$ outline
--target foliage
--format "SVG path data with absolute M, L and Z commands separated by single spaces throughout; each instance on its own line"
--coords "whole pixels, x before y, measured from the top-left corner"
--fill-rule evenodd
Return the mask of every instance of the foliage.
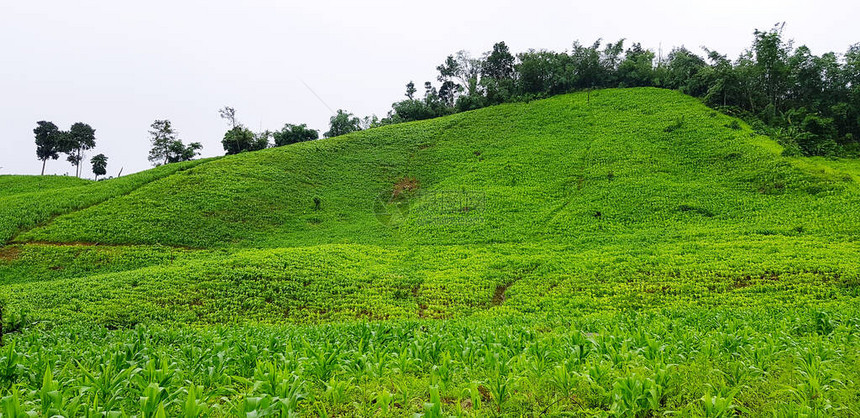
M 151 126 L 150 134 L 151 148 L 149 154 L 148 159 L 154 166 L 185 161 L 189 161 L 200 154 L 199 150 L 203 147 L 199 142 L 192 142 L 186 146 L 178 137 L 169 120 L 155 120 Z
M 227 155 L 236 154 L 243 152 L 261 150 L 268 147 L 268 135 L 257 135 L 249 129 L 242 126 L 238 126 L 227 131 L 224 136 L 222 143 L 224 149 Z
M 324 137 L 329 138 L 344 135 L 353 132 L 361 130 L 361 122 L 359 118 L 355 117 L 352 113 L 339 109 L 336 114 L 330 118 L 330 130 L 324 133 Z
M 91 158 L 92 170 L 96 177 L 97 180 L 99 175 L 104 175 L 108 172 L 106 170 L 108 158 L 103 154 L 99 154 Z
M 319 138 L 319 134 L 317 130 L 309 129 L 306 124 L 300 124 L 296 125 L 292 124 L 285 124 L 283 128 L 279 131 L 274 132 L 272 135 L 276 146 L 282 146 L 300 142 L 315 140 Z
M 63 146 L 62 139 L 62 135 L 57 126 L 51 122 L 45 121 L 39 121 L 36 128 L 33 131 L 35 135 L 36 149 L 37 158 L 43 162 L 41 174 L 44 175 L 45 164 L 48 159 L 58 159 Z
M 68 156 L 67 159 L 72 165 L 76 167 L 76 176 L 80 178 L 80 173 L 81 169 L 80 165 L 84 157 L 84 152 L 95 147 L 95 130 L 89 125 L 81 122 L 77 122 L 70 127 L 69 131 L 62 135 L 64 144 L 61 148 Z
M 427 83 L 428 94 L 424 100 L 416 100 L 414 83 L 409 83 L 405 100 L 394 103 L 385 124 L 427 119 L 502 103 L 533 100 L 583 89 L 650 86 L 674 89 L 701 98 L 712 107 L 732 106 L 742 110 L 748 122 L 761 122 L 766 133 L 807 155 L 830 156 L 856 154 L 860 137 L 860 75 L 860 46 L 852 45 L 842 57 L 831 51 L 816 57 L 807 46 L 794 47 L 793 42 L 783 39 L 781 24 L 769 30 L 754 32 L 752 46 L 733 62 L 716 51 L 703 48 L 708 61 L 683 47 L 673 49 L 665 58 L 635 43 L 625 50 L 625 39 L 603 45 L 600 40 L 588 46 L 575 42 L 570 52 L 531 50 L 513 56 L 504 42 L 497 43 L 479 59 L 473 59 L 464 50 L 449 56 L 437 68 L 440 85 L 438 91 Z M 804 122 L 806 115 L 816 119 L 813 125 Z

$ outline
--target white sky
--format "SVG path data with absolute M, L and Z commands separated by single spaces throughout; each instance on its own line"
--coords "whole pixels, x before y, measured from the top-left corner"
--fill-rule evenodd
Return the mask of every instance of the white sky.
M 402 99 L 405 83 L 413 79 L 420 90 L 425 80 L 435 80 L 435 68 L 448 55 L 464 48 L 477 56 L 503 39 L 515 53 L 530 49 L 568 50 L 575 39 L 588 45 L 598 38 L 612 42 L 624 37 L 656 51 L 661 44 L 664 52 L 683 44 L 699 53 L 702 44 L 734 58 L 751 43 L 753 29 L 769 29 L 777 22 L 786 21 L 785 36 L 810 47 L 814 53 L 845 52 L 850 44 L 860 42 L 856 21 L 860 13 L 860 2 L 854 1 L 638 1 L 487 1 L 360 1 L 166 0 L 0 0 L 0 174 L 38 174 L 42 164 L 36 159 L 32 130 L 38 120 L 51 120 L 63 129 L 80 120 L 95 127 L 98 147 L 88 154 L 105 153 L 109 158 L 108 175 L 124 174 L 149 168 L 147 130 L 154 119 L 170 119 L 183 140 L 203 142 L 203 156 L 223 155 L 220 141 L 226 128 L 216 111 L 227 104 L 236 108 L 240 120 L 253 129 L 278 129 L 285 123 L 306 123 L 325 132 L 330 112 L 303 84 L 303 80 L 331 109 L 343 108 L 362 116 L 374 113 L 383 117 L 392 102 Z M 48 162 L 47 173 L 73 173 L 72 167 L 63 159 Z M 92 178 L 88 162 L 83 172 Z

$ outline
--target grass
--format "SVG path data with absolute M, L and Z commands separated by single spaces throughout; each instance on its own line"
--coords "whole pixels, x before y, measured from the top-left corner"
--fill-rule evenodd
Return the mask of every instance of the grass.
M 47 222 L 58 216 L 95 205 L 128 193 L 145 184 L 181 171 L 202 163 L 207 160 L 200 160 L 163 166 L 150 170 L 118 178 L 75 186 L 49 188 L 45 191 L 40 180 L 26 182 L 20 186 L 16 186 L 16 194 L 0 195 L 0 242 L 7 242 L 18 233 Z M 47 177 L 45 183 L 55 182 L 61 177 Z M 71 184 L 79 182 L 72 180 Z M 61 184 L 67 181 L 55 183 Z
M 59 189 L 84 185 L 91 183 L 91 181 L 75 177 L 65 176 L 37 176 L 15 175 L 0 175 L 0 198 L 13 195 L 38 191 Z
M 857 242 L 857 161 L 783 157 L 777 143 L 677 92 L 648 88 L 608 90 L 531 102 L 503 105 L 432 120 L 379 128 L 339 137 L 181 165 L 170 165 L 124 178 L 42 192 L 0 196 L 0 221 L 10 241 L 0 249 L 0 288 L 7 302 L 8 345 L 0 349 L 0 411 L 9 415 L 32 411 L 42 415 L 244 416 L 248 413 L 311 416 L 654 416 L 672 413 L 684 416 L 854 416 L 860 413 L 858 339 L 860 332 L 860 247 Z

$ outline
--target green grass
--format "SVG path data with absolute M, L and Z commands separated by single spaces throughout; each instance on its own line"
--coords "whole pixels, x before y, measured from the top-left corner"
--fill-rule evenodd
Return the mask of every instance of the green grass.
M 394 244 L 458 244 L 547 241 L 582 246 L 603 245 L 621 240 L 650 241 L 689 239 L 703 235 L 734 237 L 800 227 L 812 235 L 852 239 L 858 218 L 845 209 L 859 203 L 856 193 L 845 193 L 857 183 L 845 176 L 821 176 L 773 153 L 748 129 L 735 130 L 728 127 L 729 118 L 711 111 L 695 99 L 670 91 L 651 89 L 601 91 L 588 105 L 584 95 L 567 95 L 537 102 L 505 105 L 429 121 L 385 127 L 342 137 L 228 157 L 146 185 L 126 196 L 68 214 L 20 236 L 18 240 L 176 245 L 203 248 L 231 246 L 274 247 L 330 243 Z M 397 181 L 413 177 L 419 184 L 418 196 L 410 200 L 412 214 L 396 232 L 379 223 L 373 208 L 380 196 L 388 200 Z M 477 209 L 483 222 L 463 225 L 456 216 L 452 222 L 438 215 L 435 196 L 465 190 L 480 196 Z M 680 129 L 665 132 L 677 120 L 684 120 Z M 321 198 L 321 210 L 314 210 L 313 197 Z
M 12 195 L 72 187 L 84 185 L 91 183 L 91 181 L 74 177 L 66 176 L 36 176 L 14 175 L 0 175 L 0 198 Z
M 860 166 L 856 160 L 782 157 L 779 145 L 731 119 L 678 92 L 648 88 L 608 90 L 531 102 L 503 105 L 431 120 L 384 127 L 339 137 L 181 165 L 170 165 L 124 178 L 42 192 L 0 196 L 0 229 L 10 242 L 0 248 L 0 289 L 8 302 L 9 346 L 0 349 L 0 412 L 78 415 L 108 413 L 175 416 L 239 416 L 294 412 L 301 416 L 602 416 L 730 416 L 738 412 L 754 416 L 855 416 L 859 414 L 860 344 L 860 246 L 857 242 Z
M 86 208 L 129 193 L 145 184 L 195 166 L 208 160 L 200 160 L 183 163 L 173 164 L 118 178 L 97 182 L 87 182 L 82 185 L 55 188 L 47 190 L 34 186 L 43 181 L 50 184 L 60 177 L 40 177 L 15 188 L 24 192 L 0 196 L 0 242 L 7 242 L 20 232 L 47 222 L 60 215 Z

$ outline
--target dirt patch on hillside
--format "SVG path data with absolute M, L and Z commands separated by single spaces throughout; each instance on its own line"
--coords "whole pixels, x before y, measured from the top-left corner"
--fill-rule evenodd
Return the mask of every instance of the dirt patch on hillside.
M 502 305 L 506 299 L 506 292 L 508 288 L 521 279 L 516 277 L 515 279 L 507 283 L 499 285 L 495 289 L 493 297 L 491 301 L 491 307 L 498 306 Z
M 8 246 L 0 247 L 0 260 L 5 261 L 15 261 L 20 257 L 21 251 L 20 247 Z
M 413 297 L 416 302 L 418 306 L 418 317 L 424 319 L 422 318 L 426 318 L 426 313 L 427 305 L 420 301 L 420 285 L 413 286 L 412 293 Z
M 398 197 L 403 194 L 411 192 L 417 190 L 420 186 L 418 180 L 412 177 L 405 177 L 395 182 L 393 189 L 393 197 Z

